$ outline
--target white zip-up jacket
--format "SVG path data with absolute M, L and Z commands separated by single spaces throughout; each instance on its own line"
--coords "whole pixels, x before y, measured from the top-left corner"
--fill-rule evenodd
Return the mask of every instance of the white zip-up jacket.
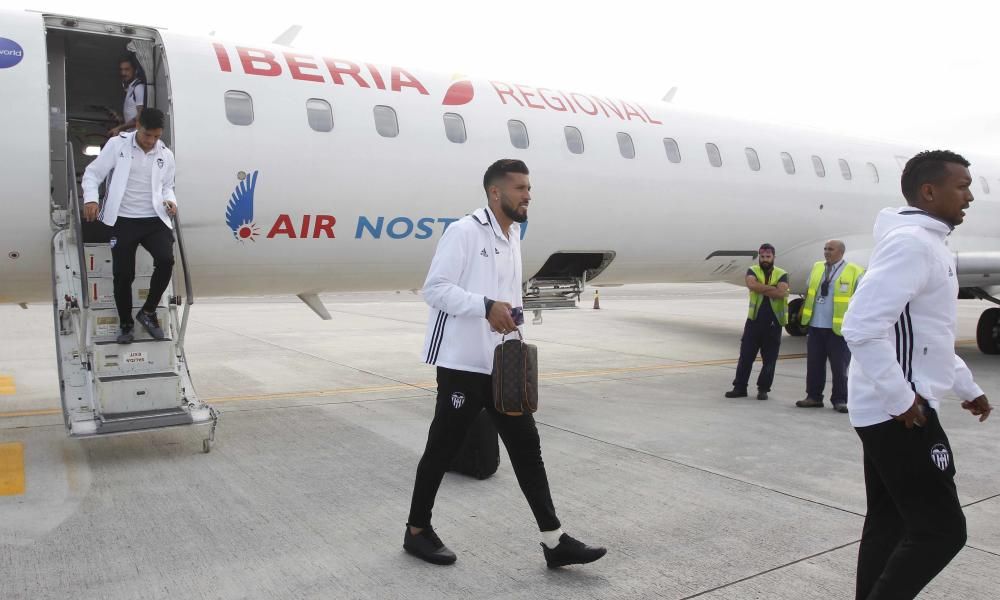
M 513 223 L 509 230 L 509 243 L 513 258 L 514 276 L 509 290 L 500 290 L 500 269 L 506 267 L 498 264 L 496 245 L 503 236 L 495 219 L 488 209 L 481 208 L 449 225 L 439 242 L 422 291 L 430 310 L 422 357 L 426 363 L 451 369 L 486 374 L 492 374 L 493 351 L 503 337 L 492 330 L 486 317 L 485 298 L 497 301 L 509 301 L 514 308 L 523 306 L 521 291 L 522 273 L 519 224 Z
M 914 207 L 882 209 L 876 220 L 874 234 L 876 243 L 867 270 L 848 309 L 843 326 L 843 335 L 852 353 L 849 376 L 848 406 L 852 426 L 863 427 L 878 424 L 905 412 L 913 404 L 915 392 L 927 400 L 931 407 L 938 411 L 940 399 L 953 392 L 961 400 L 971 400 L 983 394 L 963 360 L 955 354 L 958 285 L 955 258 L 944 242 L 952 229 L 950 225 Z
M 100 220 L 111 227 L 116 223 L 120 206 L 128 181 L 132 158 L 132 149 L 137 132 L 123 133 L 107 142 L 96 159 L 86 168 L 82 181 L 85 203 L 99 202 L 99 186 L 107 177 L 109 173 L 113 172 L 103 207 L 100 213 Z M 176 203 L 174 188 L 176 167 L 173 153 L 163 142 L 158 140 L 154 149 L 154 158 L 151 162 L 152 202 L 156 215 L 172 230 L 171 220 L 163 205 L 165 200 Z

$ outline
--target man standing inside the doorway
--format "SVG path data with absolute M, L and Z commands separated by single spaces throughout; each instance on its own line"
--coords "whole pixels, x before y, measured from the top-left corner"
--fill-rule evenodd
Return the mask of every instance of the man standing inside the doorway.
M 120 75 L 124 92 L 123 113 L 123 123 L 109 131 L 109 136 L 114 137 L 123 132 L 130 132 L 136 129 L 138 122 L 138 118 L 145 106 L 146 85 L 139 76 L 138 63 L 132 55 L 122 57 L 119 63 Z
M 174 261 L 171 217 L 178 212 L 174 190 L 175 166 L 173 154 L 160 139 L 163 133 L 165 117 L 159 109 L 148 108 L 139 115 L 139 127 L 135 132 L 122 134 L 109 140 L 99 155 L 86 169 L 82 182 L 84 193 L 84 220 L 89 221 L 100 220 L 113 228 L 111 240 L 114 278 L 114 295 L 119 317 L 120 331 L 117 343 L 133 342 L 132 285 L 135 275 L 135 257 L 138 246 L 142 245 L 154 259 L 154 269 L 147 298 L 135 318 L 155 339 L 163 339 L 165 335 L 159 323 L 155 310 L 170 280 Z M 102 207 L 99 203 L 99 185 L 113 171 Z

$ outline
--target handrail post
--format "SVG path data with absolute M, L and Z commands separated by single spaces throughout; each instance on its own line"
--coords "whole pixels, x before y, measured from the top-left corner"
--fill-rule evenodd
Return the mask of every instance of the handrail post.
M 72 142 L 66 141 L 67 159 L 67 173 L 70 205 L 69 209 L 70 215 L 71 232 L 76 238 L 78 265 L 81 283 L 80 324 L 81 331 L 78 337 L 80 341 L 80 363 L 89 362 L 87 352 L 89 333 L 89 311 L 90 307 L 89 286 L 84 245 L 81 208 L 77 189 L 74 148 Z

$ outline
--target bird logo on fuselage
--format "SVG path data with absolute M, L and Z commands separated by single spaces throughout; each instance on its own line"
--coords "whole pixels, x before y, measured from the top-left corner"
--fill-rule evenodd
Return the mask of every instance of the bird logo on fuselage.
M 226 223 L 232 231 L 235 239 L 241 242 L 248 241 L 255 241 L 255 237 L 259 235 L 259 229 L 254 222 L 253 212 L 255 187 L 259 171 L 254 171 L 248 174 L 240 173 L 242 177 L 232 194 L 226 208 Z

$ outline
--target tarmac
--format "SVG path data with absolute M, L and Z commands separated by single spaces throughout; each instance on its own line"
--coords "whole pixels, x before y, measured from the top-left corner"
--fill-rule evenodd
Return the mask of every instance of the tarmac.
M 503 450 L 499 472 L 483 482 L 452 473 L 445 477 L 435 508 L 434 528 L 460 558 L 450 567 L 431 566 L 404 553 L 401 546 L 413 479 L 433 411 L 434 370 L 419 360 L 428 307 L 411 292 L 324 295 L 332 320 L 322 321 L 296 298 L 200 299 L 193 307 L 186 349 L 198 393 L 223 413 L 212 452 L 201 452 L 206 429 L 192 427 L 89 440 L 67 438 L 59 403 L 51 304 L 0 307 L 0 599 L 171 598 L 587 599 L 828 600 L 853 598 L 856 559 L 865 509 L 860 443 L 846 416 L 829 409 L 795 409 L 805 387 L 805 339 L 784 336 L 775 385 L 768 401 L 723 398 L 733 376 L 745 312 L 745 290 L 722 284 L 601 288 L 601 310 L 591 310 L 592 288 L 576 310 L 545 312 L 543 325 L 526 325 L 525 336 L 539 347 L 541 379 L 538 423 L 553 496 L 566 533 L 609 549 L 606 558 L 590 565 L 547 570 L 536 527 Z M 981 424 L 954 401 L 941 411 L 958 467 L 957 485 L 970 527 L 967 546 L 919 597 L 926 599 L 988 600 L 1000 597 L 1000 468 L 996 459 L 999 416 Z M 988 394 L 1000 400 L 999 358 L 980 354 L 972 341 L 983 302 L 961 301 L 958 350 Z

